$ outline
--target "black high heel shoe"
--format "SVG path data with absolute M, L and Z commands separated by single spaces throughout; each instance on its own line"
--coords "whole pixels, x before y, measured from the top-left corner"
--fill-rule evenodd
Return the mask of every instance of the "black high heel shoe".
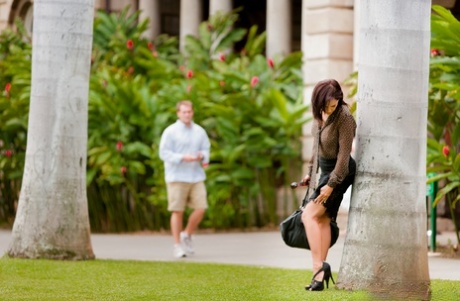
M 324 282 L 326 282 L 326 287 L 329 288 L 329 279 L 331 279 L 334 285 L 336 283 L 335 282 L 332 276 L 332 274 L 330 266 L 327 262 L 323 262 L 322 268 L 315 273 L 312 279 L 312 280 L 311 284 L 306 286 L 305 289 L 309 291 L 320 291 L 324 290 Z M 323 273 L 323 278 L 320 282 L 314 278 L 321 273 L 322 271 Z

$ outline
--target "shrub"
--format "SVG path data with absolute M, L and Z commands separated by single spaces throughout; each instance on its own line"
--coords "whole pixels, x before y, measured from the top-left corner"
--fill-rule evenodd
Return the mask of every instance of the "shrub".
M 262 55 L 266 34 L 257 35 L 255 26 L 249 30 L 233 27 L 237 16 L 220 14 L 201 24 L 199 37 L 187 37 L 186 56 L 179 54 L 177 39 L 163 35 L 150 42 L 142 37 L 147 22 L 137 24 L 138 12 L 129 16 L 126 9 L 119 14 L 98 13 L 94 23 L 94 39 L 91 71 L 88 118 L 89 122 L 87 183 L 90 220 L 93 231 L 115 231 L 160 230 L 169 227 L 163 165 L 158 156 L 158 144 L 163 130 L 176 119 L 175 103 L 183 99 L 190 99 L 196 108 L 195 121 L 206 129 L 211 139 L 211 163 L 207 171 L 207 183 L 210 207 L 203 223 L 205 227 L 219 228 L 265 226 L 279 223 L 280 209 L 296 198 L 286 193 L 282 199 L 277 197 L 277 188 L 286 186 L 295 175 L 300 159 L 300 133 L 307 107 L 302 103 L 301 53 L 293 53 L 281 61 L 275 61 Z M 0 155 L 1 177 L 0 213 L 12 222 L 20 188 L 26 143 L 28 101 L 30 97 L 30 40 L 20 32 L 6 31 L 0 38 L 0 78 L 5 88 L 0 98 Z M 246 37 L 247 41 L 243 52 L 237 53 L 232 52 L 232 45 Z

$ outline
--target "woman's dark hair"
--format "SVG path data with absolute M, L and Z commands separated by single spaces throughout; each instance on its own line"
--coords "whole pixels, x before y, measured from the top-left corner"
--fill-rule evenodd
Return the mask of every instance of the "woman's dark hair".
M 332 99 L 338 100 L 338 108 L 346 104 L 343 99 L 343 93 L 340 84 L 336 80 L 332 79 L 329 79 L 318 82 L 314 88 L 311 99 L 313 116 L 316 120 L 321 121 L 322 119 L 322 112 L 325 108 L 328 101 Z

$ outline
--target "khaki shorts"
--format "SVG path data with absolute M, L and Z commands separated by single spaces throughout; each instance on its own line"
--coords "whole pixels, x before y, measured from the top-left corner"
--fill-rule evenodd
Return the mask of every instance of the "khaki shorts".
M 167 183 L 168 205 L 168 211 L 184 211 L 186 206 L 187 206 L 193 209 L 205 209 L 208 207 L 207 198 L 207 193 L 205 185 L 203 181 L 201 182 L 193 183 L 177 182 L 173 182 Z

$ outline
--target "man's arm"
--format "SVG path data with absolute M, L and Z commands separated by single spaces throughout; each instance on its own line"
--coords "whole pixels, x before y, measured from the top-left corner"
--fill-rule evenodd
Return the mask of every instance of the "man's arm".
M 210 159 L 210 143 L 209 138 L 206 132 L 203 129 L 203 135 L 201 141 L 200 149 L 201 159 L 202 163 L 207 164 L 209 163 Z
M 160 140 L 159 153 L 160 159 L 166 162 L 176 163 L 176 164 L 181 162 L 183 158 L 183 154 L 175 153 L 174 150 L 174 145 L 173 140 L 171 136 L 171 133 L 167 130 L 165 130 L 162 135 Z

